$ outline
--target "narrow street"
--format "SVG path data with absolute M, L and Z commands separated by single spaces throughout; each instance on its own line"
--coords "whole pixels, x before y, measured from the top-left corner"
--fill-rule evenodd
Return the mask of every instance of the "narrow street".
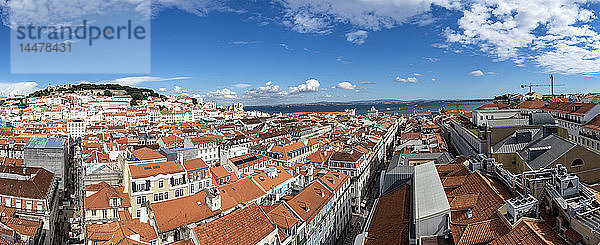
M 366 188 L 365 195 L 364 193 L 366 203 L 365 208 L 362 209 L 360 213 L 352 213 L 352 216 L 349 222 L 343 232 L 343 234 L 336 243 L 336 245 L 350 245 L 354 244 L 355 239 L 358 234 L 362 233 L 365 224 L 368 218 L 374 203 L 377 198 L 379 193 L 380 177 L 381 172 L 387 168 L 393 155 L 393 148 L 395 145 L 394 143 L 385 158 L 385 161 L 382 163 L 375 164 L 373 172 Z

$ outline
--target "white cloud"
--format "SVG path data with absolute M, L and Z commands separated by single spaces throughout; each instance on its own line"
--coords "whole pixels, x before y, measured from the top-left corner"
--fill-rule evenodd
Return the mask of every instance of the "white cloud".
M 231 44 L 236 45 L 242 45 L 255 44 L 260 42 L 258 41 L 249 41 L 239 40 L 235 40 L 237 41 L 232 41 Z
M 330 98 L 334 96 L 331 94 L 324 94 L 323 97 L 328 98 Z
M 287 50 L 291 50 L 291 49 L 288 44 L 284 43 L 280 43 L 279 45 L 283 48 Z
M 303 33 L 309 32 L 314 33 L 326 33 L 331 32 L 332 26 L 337 23 L 348 23 L 363 30 L 379 30 L 385 28 L 389 28 L 414 20 L 415 23 L 430 23 L 430 17 L 422 16 L 430 11 L 432 3 L 447 8 L 459 6 L 458 1 L 452 0 L 412 0 L 408 1 L 392 0 L 377 0 L 373 1 L 359 0 L 275 0 L 284 7 L 286 23 L 291 26 L 293 30 Z
M 27 95 L 37 90 L 41 90 L 36 82 L 19 82 L 15 83 L 0 83 L 0 96 L 4 96 Z
M 485 73 L 480 70 L 475 70 L 471 72 L 470 71 L 469 75 L 479 77 L 479 76 L 483 76 L 484 74 Z
M 423 74 L 418 73 L 414 73 L 413 76 L 417 77 L 418 76 L 423 76 Z
M 434 63 L 439 61 L 439 58 L 431 57 L 423 57 L 424 59 L 430 62 Z
M 159 88 L 158 91 L 161 92 L 166 92 L 167 90 L 167 88 L 161 87 L 163 88 Z
M 286 15 L 286 20 L 283 21 L 283 24 L 290 27 L 295 31 L 301 33 L 308 33 L 327 34 L 331 32 L 332 27 L 329 23 L 329 19 L 327 16 L 316 14 L 314 14 L 309 11 L 299 11 L 297 12 L 288 12 Z
M 351 42 L 359 45 L 363 44 L 368 36 L 368 32 L 363 30 L 357 30 L 357 31 L 345 34 L 347 42 Z
M 346 60 L 343 56 L 340 56 L 336 57 L 336 59 L 337 61 L 342 63 L 345 64 L 350 64 L 353 62 Z
M 356 88 L 357 86 L 352 84 L 349 82 L 341 82 L 339 83 L 335 86 L 333 87 L 335 88 L 348 90 L 352 90 Z
M 432 78 L 431 81 L 434 82 L 437 80 L 434 78 Z
M 175 8 L 200 16 L 206 15 L 209 11 L 213 10 L 232 11 L 225 5 L 225 1 L 207 0 L 116 0 L 109 1 L 101 0 L 88 0 L 84 1 L 72 0 L 12 0 L 8 1 L 0 1 L 0 8 L 5 25 L 14 27 L 18 25 L 39 25 L 75 23 L 80 23 L 82 19 L 91 20 L 86 17 L 106 15 L 112 11 L 117 12 L 123 10 L 129 10 L 138 15 L 131 18 L 149 18 L 151 14 L 157 13 L 161 10 Z M 11 15 L 9 20 L 7 15 Z
M 135 77 L 126 77 L 108 81 L 103 81 L 103 83 L 114 83 L 127 86 L 132 86 L 140 84 L 146 82 L 154 82 L 165 81 L 186 80 L 192 78 L 190 77 L 180 77 L 166 78 L 147 76 L 139 76 Z
M 233 87 L 239 88 L 244 89 L 242 88 L 247 88 L 251 86 L 250 84 L 242 83 L 237 83 L 239 84 L 234 84 Z
M 319 90 L 320 84 L 318 80 L 314 79 L 309 79 L 304 83 L 294 87 L 290 87 L 289 93 L 296 93 L 311 92 L 315 92 Z
M 395 80 L 396 82 L 409 83 L 417 83 L 418 81 L 419 80 L 415 77 L 410 77 L 406 78 L 396 77 Z
M 206 97 L 212 99 L 237 99 L 238 97 L 237 93 L 226 88 L 222 88 L 224 89 L 218 89 L 215 91 L 208 92 L 205 96 Z
M 375 82 L 367 81 L 362 81 L 364 82 L 359 82 L 359 84 L 375 84 Z
M 247 98 L 258 99 L 279 98 L 286 96 L 288 93 L 280 88 L 280 86 L 274 84 L 270 81 L 265 84 L 265 86 L 263 86 L 245 91 L 245 95 Z
M 499 60 L 511 60 L 518 66 L 524 66 L 524 60 L 533 63 L 549 72 L 572 74 L 596 73 L 600 71 L 600 35 L 595 29 L 595 15 L 587 0 L 578 1 L 564 0 L 530 0 L 526 1 L 506 0 L 483 1 L 479 0 L 462 11 L 463 15 L 458 21 L 458 30 L 447 29 L 445 33 L 448 42 L 473 47 Z
M 175 85 L 173 91 L 176 93 L 182 93 L 182 88 L 179 86 Z

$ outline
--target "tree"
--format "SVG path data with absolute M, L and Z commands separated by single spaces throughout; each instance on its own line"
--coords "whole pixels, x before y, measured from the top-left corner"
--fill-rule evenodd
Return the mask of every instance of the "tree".
M 138 104 L 136 100 L 134 99 L 133 98 L 130 102 L 130 106 L 137 106 Z
M 104 92 L 104 96 L 108 96 L 109 97 L 113 96 L 113 93 L 109 90 L 105 90 Z

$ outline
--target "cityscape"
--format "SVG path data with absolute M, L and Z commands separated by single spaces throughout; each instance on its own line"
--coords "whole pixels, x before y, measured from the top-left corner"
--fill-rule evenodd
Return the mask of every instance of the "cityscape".
M 592 0 L 87 0 L 0 0 L 0 245 L 480 245 L 600 245 L 600 1 Z
M 373 105 L 366 113 L 357 114 L 355 108 L 329 112 L 270 113 L 247 109 L 240 103 L 225 105 L 184 96 L 165 96 L 151 90 L 118 85 L 66 85 L 53 86 L 27 95 L 2 97 L 1 162 L 2 241 L 8 244 L 480 244 L 599 244 L 600 217 L 600 93 L 543 95 L 537 92 L 505 94 L 486 101 L 447 102 L 435 110 L 414 106 L 403 112 L 386 113 L 388 104 Z

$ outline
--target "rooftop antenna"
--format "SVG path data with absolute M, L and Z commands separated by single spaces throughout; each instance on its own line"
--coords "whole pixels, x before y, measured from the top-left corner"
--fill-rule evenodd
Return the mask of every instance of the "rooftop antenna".
M 556 97 L 554 95 L 554 78 L 552 74 L 550 75 L 551 83 L 551 90 L 552 98 Z

